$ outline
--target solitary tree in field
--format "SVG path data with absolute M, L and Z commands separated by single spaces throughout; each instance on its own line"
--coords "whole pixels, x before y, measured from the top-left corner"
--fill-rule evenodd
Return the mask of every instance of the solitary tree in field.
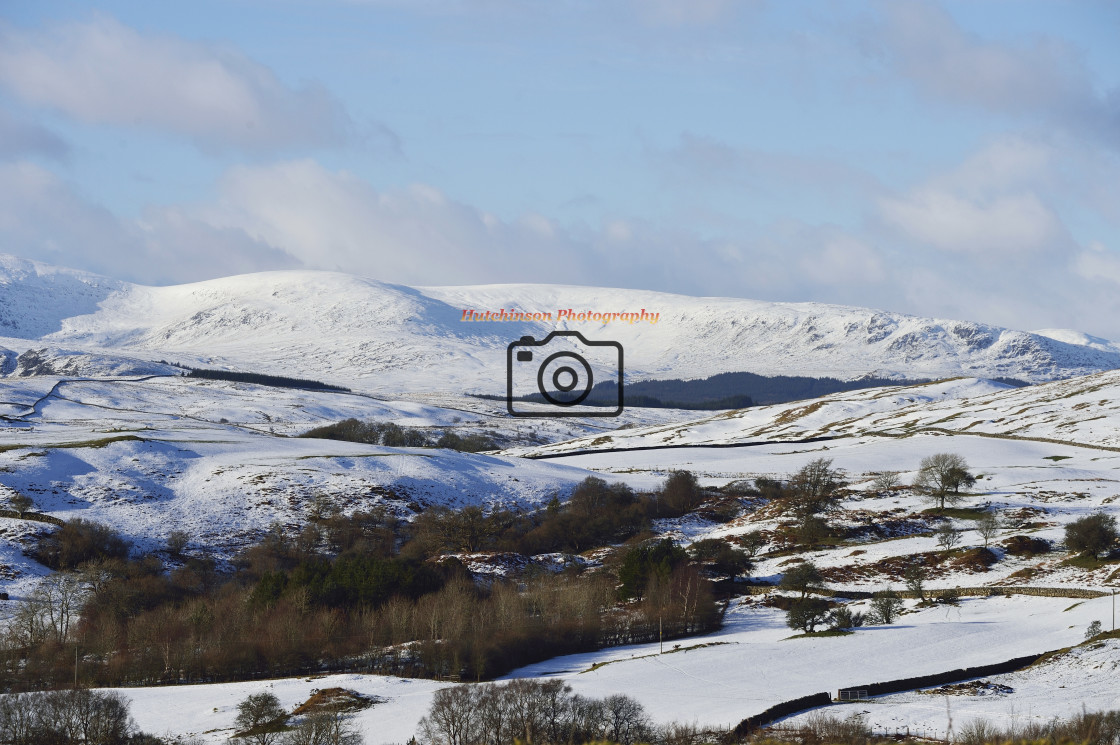
M 277 697 L 271 693 L 266 691 L 249 695 L 237 705 L 238 713 L 234 723 L 238 733 L 235 738 L 256 745 L 271 745 L 279 741 L 286 714 Z
M 901 482 L 898 471 L 892 471 L 888 470 L 877 473 L 873 480 L 873 486 L 877 492 L 891 492 L 895 490 L 900 486 Z
M 962 532 L 951 524 L 953 523 L 947 521 L 936 529 L 935 533 L 938 543 L 947 551 L 955 547 L 960 541 L 962 537 Z
M 781 579 L 780 588 L 800 592 L 802 599 L 806 598 L 810 589 L 821 585 L 825 582 L 818 568 L 810 562 L 806 561 L 795 565 L 786 571 Z
M 1111 550 L 1117 542 L 1118 538 L 1117 522 L 1115 517 L 1101 512 L 1097 512 L 1070 523 L 1065 527 L 1065 545 L 1072 551 L 1076 551 L 1086 554 L 1097 555 Z
M 789 478 L 785 497 L 789 504 L 792 512 L 797 519 L 797 531 L 800 542 L 807 545 L 812 545 L 821 541 L 828 537 L 830 527 L 821 515 L 835 509 L 841 490 L 845 485 L 843 471 L 832 467 L 833 459 L 819 458 L 809 462 Z
M 871 604 L 872 612 L 877 622 L 884 624 L 890 625 L 902 610 L 903 604 L 901 599 L 897 593 L 892 589 L 888 589 L 874 594 Z
M 987 547 L 992 539 L 997 535 L 1002 526 L 998 516 L 992 511 L 987 511 L 977 520 L 976 529 L 984 541 L 984 546 Z
M 955 505 L 962 498 L 960 491 L 975 484 L 976 478 L 968 470 L 967 462 L 960 455 L 948 453 L 938 453 L 922 459 L 914 486 L 921 492 L 937 504 L 938 509 L 944 511 L 947 502 Z
M 817 625 L 826 622 L 830 614 L 829 602 L 819 598 L 809 598 L 796 601 L 787 612 L 787 625 L 792 629 L 801 630 L 807 633 L 813 633 Z
M 16 494 L 10 498 L 10 503 L 13 509 L 22 517 L 24 513 L 31 509 L 33 505 L 33 502 L 31 498 L 23 494 Z

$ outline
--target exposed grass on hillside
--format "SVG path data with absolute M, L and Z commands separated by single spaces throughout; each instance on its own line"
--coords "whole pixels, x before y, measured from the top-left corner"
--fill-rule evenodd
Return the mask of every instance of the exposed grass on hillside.
M 1067 558 L 1060 563 L 1063 566 L 1073 567 L 1092 571 L 1112 566 L 1120 565 L 1120 559 L 1110 558 L 1101 558 L 1094 555 L 1084 554 L 1077 554 Z
M 117 442 L 130 441 L 145 442 L 144 438 L 132 434 L 103 438 L 71 442 L 57 443 L 51 443 L 47 449 L 101 448 Z M 31 447 L 40 447 L 23 444 L 12 444 L 10 445 L 0 445 L 0 452 L 6 452 Z
M 798 634 L 782 639 L 784 640 L 823 637 L 835 637 L 851 635 L 856 632 L 840 629 L 830 629 L 824 631 L 810 632 Z
M 983 507 L 962 508 L 946 507 L 945 509 L 929 508 L 922 511 L 922 514 L 952 518 L 962 520 L 977 520 L 989 511 Z

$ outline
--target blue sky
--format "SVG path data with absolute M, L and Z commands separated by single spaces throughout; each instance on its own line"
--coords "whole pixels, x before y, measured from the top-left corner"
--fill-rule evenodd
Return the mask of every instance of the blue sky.
M 1031 329 L 1065 327 L 1120 340 L 1120 7 L 1108 2 L 812 2 L 748 0 L 365 0 L 224 0 L 220 2 L 0 3 L 0 251 L 151 284 L 191 281 L 263 269 L 326 268 L 411 284 L 546 282 L 615 286 L 772 300 L 843 303 Z

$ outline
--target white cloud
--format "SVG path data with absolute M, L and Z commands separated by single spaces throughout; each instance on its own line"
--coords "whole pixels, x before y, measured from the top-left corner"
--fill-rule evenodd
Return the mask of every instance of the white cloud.
M 1107 249 L 1104 245 L 1098 242 L 1094 242 L 1076 256 L 1073 263 L 1073 269 L 1081 277 L 1088 280 L 1098 281 L 1103 280 L 1120 286 L 1120 255 Z
M 45 168 L 25 162 L 0 164 L 0 252 L 12 253 L 67 267 L 85 269 L 112 277 L 152 284 L 193 281 L 243 272 L 298 266 L 296 260 L 278 250 L 255 241 L 241 231 L 216 228 L 175 209 L 150 209 L 141 221 L 123 220 L 83 197 Z
M 806 276 L 821 285 L 856 285 L 864 287 L 882 282 L 886 277 L 886 272 L 880 257 L 874 249 L 864 242 L 850 235 L 840 234 L 826 239 L 823 246 L 817 251 L 808 253 L 801 258 L 799 263 Z
M 991 110 L 1016 112 L 1053 111 L 1075 105 L 1080 106 L 1094 98 L 1088 75 L 1073 48 L 1052 38 L 1038 38 L 1030 43 L 1016 46 L 985 40 L 962 29 L 946 10 L 932 2 L 886 2 L 881 4 L 886 18 L 880 41 L 899 71 L 927 91 L 946 100 L 970 104 Z
M 255 150 L 338 143 L 347 137 L 349 122 L 343 107 L 321 86 L 309 83 L 295 89 L 279 81 L 271 70 L 229 47 L 188 41 L 169 35 L 143 34 L 108 17 L 99 16 L 88 22 L 55 24 L 39 32 L 0 24 L 0 84 L 29 104 L 53 109 L 87 123 L 148 127 L 187 136 L 205 147 L 236 147 Z
M 901 198 L 883 198 L 879 200 L 879 208 L 884 219 L 910 238 L 944 251 L 983 254 L 1009 254 L 1041 251 L 1054 246 L 1062 238 L 1064 231 L 1057 216 L 1032 193 L 1023 193 L 997 196 L 989 199 L 970 199 L 948 191 L 934 188 L 921 188 Z
M 284 250 L 308 267 L 345 270 L 391 281 L 422 284 L 509 281 L 525 281 L 536 277 L 543 281 L 574 281 L 587 274 L 587 252 L 578 249 L 573 240 L 550 221 L 532 213 L 510 223 L 451 199 L 428 184 L 384 192 L 346 171 L 329 171 L 310 159 L 261 166 L 239 166 L 228 171 L 221 181 L 219 204 L 198 211 L 199 216 L 214 226 L 240 230 L 257 240 Z

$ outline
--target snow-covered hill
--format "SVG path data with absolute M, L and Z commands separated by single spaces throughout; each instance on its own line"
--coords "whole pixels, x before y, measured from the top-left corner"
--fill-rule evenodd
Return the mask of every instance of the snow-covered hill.
M 11 352 L 46 348 L 38 355 L 49 358 L 59 348 L 93 354 L 92 370 L 121 366 L 96 360 L 105 355 L 223 367 L 326 380 L 368 391 L 462 391 L 504 394 L 506 345 L 526 334 L 539 338 L 556 329 L 576 329 L 589 338 L 622 342 L 627 373 L 632 379 L 704 377 L 729 371 L 856 378 L 869 375 L 909 379 L 969 376 L 1049 380 L 1120 368 L 1120 346 L 1076 332 L 1053 330 L 1035 334 L 969 322 L 921 318 L 873 310 L 812 303 L 771 303 L 739 299 L 701 298 L 634 290 L 548 285 L 509 285 L 411 288 L 338 273 L 302 271 L 267 272 L 170 287 L 138 286 L 5 256 L 0 262 L 0 337 L 0 372 L 17 372 Z M 464 310 L 500 312 L 552 313 L 552 319 L 526 322 L 463 321 Z M 560 319 L 559 310 L 576 312 L 657 314 L 657 323 Z
M 1113 371 L 1022 388 L 976 379 L 955 379 L 920 385 L 870 389 L 829 395 L 812 400 L 723 412 L 690 421 L 638 428 L 535 447 L 513 448 L 507 453 L 535 457 L 577 451 L 676 446 L 711 445 L 840 437 L 903 437 L 923 433 L 971 435 L 1020 438 L 1120 450 L 1120 371 Z

